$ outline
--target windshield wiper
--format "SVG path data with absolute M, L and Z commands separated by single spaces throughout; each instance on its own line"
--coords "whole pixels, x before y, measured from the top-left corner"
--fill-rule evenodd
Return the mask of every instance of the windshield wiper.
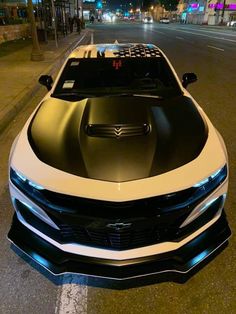
M 107 94 L 102 96 L 105 97 L 130 97 L 128 96 L 137 97 L 145 97 L 152 98 L 161 99 L 159 100 L 165 99 L 161 96 L 155 95 L 143 94 L 127 93 L 117 93 L 112 94 Z
M 54 93 L 50 96 L 58 98 L 63 97 L 77 97 L 81 99 L 87 98 L 100 97 L 142 97 L 153 98 L 161 100 L 164 99 L 162 96 L 146 94 L 127 93 L 116 93 L 96 95 L 92 94 L 88 94 L 77 92 L 66 92 L 62 93 Z
M 143 97 L 154 98 L 163 100 L 164 98 L 161 96 L 157 95 L 143 94 L 133 94 L 133 96 L 139 97 Z
M 91 94 L 87 94 L 76 92 L 66 92 L 62 93 L 54 93 L 50 95 L 53 97 L 68 97 L 72 96 L 82 98 L 82 99 L 87 98 L 98 97 L 95 95 Z

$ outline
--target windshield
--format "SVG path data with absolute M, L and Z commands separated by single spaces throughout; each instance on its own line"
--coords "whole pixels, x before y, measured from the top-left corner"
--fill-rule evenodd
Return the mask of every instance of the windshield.
M 52 96 L 55 97 L 73 101 L 88 97 L 114 96 L 136 95 L 150 96 L 164 98 L 180 95 L 181 91 L 177 82 L 169 66 L 163 57 L 136 58 L 130 58 L 91 58 L 77 59 L 75 58 L 69 59 L 62 73 L 54 92 Z

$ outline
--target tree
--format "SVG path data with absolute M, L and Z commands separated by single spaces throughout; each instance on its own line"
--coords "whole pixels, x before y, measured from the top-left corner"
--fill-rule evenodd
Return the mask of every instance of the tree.
M 38 40 L 36 25 L 35 21 L 34 12 L 32 1 L 33 0 L 28 0 L 28 13 L 31 26 L 32 45 L 31 60 L 34 61 L 42 61 L 44 60 L 44 56 L 42 50 L 41 52 Z

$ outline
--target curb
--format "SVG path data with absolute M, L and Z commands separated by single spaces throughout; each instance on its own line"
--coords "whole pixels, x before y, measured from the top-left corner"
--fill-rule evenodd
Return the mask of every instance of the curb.
M 33 96 L 35 94 L 39 91 L 42 86 L 38 83 L 37 84 L 33 83 L 28 86 L 17 95 L 13 101 L 10 107 L 2 111 L 1 114 L 0 135 L 10 123 L 24 106 L 26 102 L 28 102 Z M 69 45 L 63 49 L 62 50 L 59 56 L 45 69 L 43 71 L 39 76 L 44 73 L 46 73 L 52 75 L 57 71 L 65 60 L 72 50 L 74 50 L 81 40 L 87 35 L 88 31 L 87 31 L 77 37 L 80 37 L 74 41 Z

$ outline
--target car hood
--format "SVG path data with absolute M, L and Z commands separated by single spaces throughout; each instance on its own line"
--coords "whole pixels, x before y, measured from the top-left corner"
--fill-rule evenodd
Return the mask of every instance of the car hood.
M 189 97 L 183 96 L 164 100 L 148 97 L 113 97 L 87 98 L 81 101 L 71 102 L 51 97 L 45 100 L 38 109 L 28 128 L 28 138 L 31 146 L 38 159 L 50 166 L 76 176 L 98 180 L 114 182 L 123 182 L 151 177 L 165 173 L 182 166 L 194 160 L 201 152 L 206 142 L 208 134 L 207 126 L 195 105 Z

